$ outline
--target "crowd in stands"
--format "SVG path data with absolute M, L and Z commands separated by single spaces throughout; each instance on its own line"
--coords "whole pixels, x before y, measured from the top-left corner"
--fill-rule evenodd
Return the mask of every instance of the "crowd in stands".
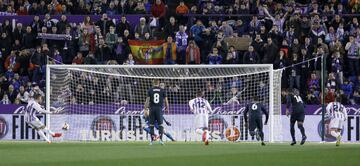
M 327 73 L 326 78 L 325 102 L 333 101 L 336 95 L 341 95 L 344 104 L 360 104 L 360 27 L 359 23 L 360 9 L 360 1 L 354 0 L 290 0 L 286 1 L 266 0 L 177 0 L 173 1 L 153 0 L 0 0 L 0 15 L 33 15 L 33 23 L 25 24 L 18 22 L 14 26 L 11 20 L 5 18 L 0 27 L 0 103 L 4 104 L 19 103 L 26 103 L 28 97 L 36 93 L 44 94 L 46 64 L 116 64 L 133 65 L 138 63 L 131 52 L 128 41 L 133 40 L 149 41 L 154 40 L 164 40 L 163 48 L 164 56 L 163 64 L 273 64 L 276 69 L 285 68 L 282 80 L 283 94 L 286 94 L 285 88 L 298 88 L 307 104 L 320 104 L 322 95 L 320 75 L 321 71 L 321 57 L 325 57 Z M 246 50 L 241 50 L 225 41 L 230 38 L 248 38 L 252 41 Z M 139 14 L 143 16 L 134 27 L 126 20 L 129 14 Z M 75 24 L 67 20 L 67 15 L 83 15 L 84 19 L 83 23 Z M 88 15 L 101 15 L 101 20 L 93 21 Z M 55 21 L 51 18 L 55 15 L 61 15 L 60 20 Z M 113 21 L 114 15 L 120 15 L 119 20 Z M 44 19 L 40 19 L 39 15 L 45 15 Z

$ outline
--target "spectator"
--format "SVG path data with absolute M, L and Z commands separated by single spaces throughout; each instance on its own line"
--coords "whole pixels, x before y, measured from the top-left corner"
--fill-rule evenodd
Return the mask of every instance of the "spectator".
M 27 104 L 27 103 L 29 99 L 29 93 L 26 91 L 25 90 L 24 86 L 20 86 L 18 95 L 17 95 L 16 99 L 19 99 L 21 104 Z
M 35 2 L 34 1 L 28 11 L 28 14 L 31 15 L 38 15 L 42 14 L 39 7 L 38 8 L 38 3 Z
M 113 16 L 117 14 L 117 10 L 115 8 L 114 2 L 110 2 L 109 4 L 109 8 L 105 10 L 107 15 L 109 16 Z
M 165 4 L 160 0 L 155 0 L 155 4 L 151 7 L 151 13 L 153 17 L 157 20 L 157 23 L 158 21 L 161 28 L 164 24 L 166 11 Z
M 83 29 L 83 33 L 80 34 L 82 35 L 80 35 L 78 43 L 79 47 L 79 51 L 81 51 L 83 55 L 85 55 L 86 56 L 89 52 L 90 51 L 92 46 L 91 39 L 92 38 L 91 34 L 89 34 L 87 29 Z
M 129 51 L 130 53 L 129 46 L 123 41 L 122 37 L 119 37 L 117 43 L 117 44 L 114 50 L 115 56 L 116 61 L 117 59 L 118 64 L 123 64 L 123 63 L 126 59 L 126 55 L 128 55 Z
M 121 20 L 116 26 L 116 34 L 118 34 L 118 35 L 123 37 L 123 32 L 126 30 L 130 31 L 132 29 L 129 22 L 126 20 L 126 16 L 124 15 L 121 16 Z
M 9 37 L 7 33 L 3 32 L 4 33 L 1 33 L 0 43 L 0 47 L 2 55 L 5 57 L 6 57 L 10 54 L 11 50 L 11 42 L 12 42 L 10 37 Z
M 317 73 L 312 73 L 309 81 L 308 82 L 308 89 L 312 89 L 316 92 L 319 92 L 320 88 L 320 81 L 316 74 Z
M 45 27 L 49 30 L 51 29 L 51 27 L 55 26 L 55 24 L 51 19 L 51 18 L 50 14 L 46 14 L 44 19 L 43 22 Z
M 176 8 L 176 14 L 185 14 L 189 13 L 189 9 L 185 4 L 183 0 L 181 0 L 179 4 Z
M 50 56 L 49 62 L 50 61 L 54 64 L 63 64 L 62 56 L 61 56 L 59 51 L 56 47 L 53 52 L 53 56 Z
M 61 19 L 56 25 L 59 33 L 62 34 L 64 33 L 67 26 L 69 26 L 69 23 L 68 23 L 66 15 L 62 15 L 61 18 Z
M 207 62 L 207 58 L 209 54 L 212 50 L 211 51 L 208 47 L 213 45 L 213 44 L 216 40 L 215 33 L 211 32 L 212 31 L 208 28 L 203 31 L 205 32 L 202 32 L 201 37 L 203 39 L 203 43 L 202 41 L 200 47 L 201 59 L 201 63 L 205 63 Z
M 278 51 L 278 47 L 274 44 L 271 38 L 268 38 L 266 43 L 263 48 L 264 50 L 264 56 L 262 62 L 262 63 L 267 64 L 272 64 L 274 62 L 276 55 Z
M 81 24 L 80 22 L 80 25 L 82 29 L 87 29 L 88 33 L 92 34 L 93 33 L 95 32 L 94 28 L 94 24 L 93 21 L 92 21 L 90 16 L 85 16 L 84 20 Z
M 147 13 L 144 3 L 142 1 L 138 1 L 136 7 L 134 9 L 134 13 L 137 14 L 146 14 Z
M 128 54 L 128 58 L 127 59 L 124 63 L 124 65 L 135 65 L 135 59 L 134 61 L 133 56 L 130 52 L 130 54 Z
M 97 61 L 94 55 L 95 54 L 90 53 L 89 55 L 84 58 L 84 64 L 97 64 Z
M 83 56 L 81 52 L 78 52 L 76 56 L 74 58 L 72 62 L 74 64 L 83 64 L 84 60 Z
M 2 100 L 1 99 L 0 104 L 5 104 L 3 105 L 10 104 L 11 104 L 11 101 L 9 99 L 7 94 L 4 94 Z
M 13 32 L 13 40 L 17 40 L 22 41 L 22 38 L 25 33 L 25 29 L 24 31 L 22 23 L 17 23 L 15 30 Z
M 318 98 L 316 97 L 314 92 L 312 88 L 311 91 L 307 92 L 306 98 L 305 101 L 307 104 L 315 104 L 313 105 L 319 104 Z
M 360 57 L 357 55 L 359 55 L 360 45 L 354 38 L 354 36 L 350 36 L 349 38 L 349 42 L 346 44 L 345 49 L 347 51 L 347 55 L 349 66 L 350 71 L 352 76 L 358 75 L 360 71 L 359 61 Z
M 188 36 L 186 32 L 185 31 L 185 27 L 182 25 L 179 26 L 179 30 L 180 31 L 176 32 L 176 36 L 177 54 L 177 63 L 180 64 L 185 64 L 186 60 L 186 52 L 188 40 Z
M 251 45 L 250 45 L 247 52 L 246 51 L 243 57 L 243 63 L 246 64 L 256 64 L 260 62 L 260 58 L 257 52 L 254 51 L 254 47 Z
M 110 60 L 114 60 L 114 59 L 111 54 L 111 48 L 105 43 L 104 39 L 100 39 L 99 41 L 99 45 L 96 48 L 95 56 L 98 63 L 103 64 L 104 64 L 108 61 Z
M 200 49 L 197 46 L 195 42 L 192 39 L 189 43 L 189 46 L 187 46 L 186 51 L 186 64 L 200 64 L 201 60 L 200 55 L 201 57 L 200 53 Z
M 29 26 L 26 27 L 26 32 L 23 37 L 22 40 L 21 44 L 22 43 L 24 47 L 24 48 L 29 49 L 35 48 L 34 47 L 36 42 L 35 41 L 36 39 L 31 27 Z
M 300 80 L 301 66 L 299 65 L 295 65 L 299 63 L 298 55 L 294 53 L 291 58 L 292 58 L 291 61 L 292 66 L 291 69 L 290 81 L 290 85 L 289 83 L 291 89 L 294 88 L 300 89 L 301 88 L 300 85 Z
M 196 24 L 191 27 L 190 29 L 190 33 L 194 39 L 197 45 L 201 45 L 202 40 L 202 36 L 201 35 L 205 29 L 205 26 L 203 24 L 201 20 L 197 20 Z
M 35 53 L 32 56 L 30 61 L 33 67 L 33 72 L 32 81 L 35 82 L 39 80 L 40 80 L 41 76 L 43 75 L 45 71 L 44 70 L 44 66 L 46 63 L 46 58 L 43 52 L 42 53 L 42 49 L 39 45 L 36 49 Z
M 328 78 L 326 85 L 326 86 L 329 90 L 330 91 L 334 93 L 335 93 L 336 89 L 338 89 L 338 83 L 337 81 L 334 73 L 329 73 Z
M 115 34 L 115 27 L 111 26 L 110 27 L 110 33 L 109 31 L 106 35 L 106 43 L 109 47 L 111 51 L 115 46 L 116 42 L 117 44 L 118 38 L 117 34 Z
M 221 55 L 218 54 L 218 50 L 215 46 L 212 50 L 212 53 L 210 53 L 208 58 L 209 60 L 209 64 L 213 65 L 216 64 L 220 64 L 222 63 L 222 59 L 223 59 Z
M 345 96 L 347 101 L 351 99 L 353 94 L 353 82 L 352 84 L 349 80 L 345 79 L 343 84 L 342 84 L 340 88 L 343 92 L 344 96 Z
M 16 91 L 13 86 L 14 85 L 9 85 L 8 90 L 6 94 L 6 95 L 8 98 L 10 102 L 10 103 L 14 103 L 14 102 L 16 98 L 18 93 Z
M 212 48 L 216 47 L 218 50 L 218 54 L 224 58 L 227 54 L 228 50 L 228 46 L 226 42 L 224 40 L 224 34 L 221 32 L 220 31 L 217 35 L 217 37 L 215 42 L 212 47 Z
M 43 26 L 43 22 L 40 20 L 39 16 L 35 15 L 31 24 L 30 25 L 33 30 L 35 33 L 40 32 Z
M 336 77 L 342 85 L 343 81 L 343 60 L 341 56 L 340 52 L 336 52 L 332 55 L 331 59 L 332 57 L 331 66 L 331 71 L 336 74 Z
M 176 22 L 175 17 L 170 17 L 168 25 L 167 23 L 163 29 L 165 37 L 166 39 L 168 36 L 172 36 L 170 37 L 175 38 L 175 36 L 177 32 L 178 30 L 179 32 L 179 26 Z
M 146 24 L 146 19 L 143 17 L 140 18 L 140 22 L 137 26 L 136 24 L 135 31 L 135 33 L 139 34 L 140 39 L 141 38 L 144 38 L 145 33 L 150 33 L 151 35 L 151 30 L 149 26 L 149 25 Z
M 165 52 L 164 60 L 164 64 L 175 64 L 176 62 L 177 56 L 176 52 L 177 48 L 175 43 L 173 42 L 173 38 L 170 36 L 167 37 L 167 42 L 162 45 L 164 54 Z
M 219 29 L 219 30 L 223 31 L 224 35 L 224 39 L 225 38 L 233 36 L 233 29 L 225 20 L 224 22 L 223 20 L 222 25 Z
M 96 24 L 101 30 L 102 35 L 104 35 L 108 33 L 110 26 L 111 26 L 115 27 L 113 22 L 109 19 L 107 14 L 103 13 L 101 18 Z

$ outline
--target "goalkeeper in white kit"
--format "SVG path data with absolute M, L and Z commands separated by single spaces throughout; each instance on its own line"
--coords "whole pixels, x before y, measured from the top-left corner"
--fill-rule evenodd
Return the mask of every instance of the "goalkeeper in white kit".
M 42 103 L 42 96 L 39 94 L 35 94 L 31 100 L 28 103 L 25 109 L 25 121 L 29 126 L 37 131 L 39 135 L 43 138 L 49 143 L 51 143 L 51 142 L 45 134 L 44 132 L 48 133 L 49 134 L 53 137 L 61 137 L 62 134 L 60 133 L 55 133 L 53 132 L 49 129 L 37 118 L 36 114 L 38 113 L 51 114 L 51 112 L 43 109 L 39 103 Z
M 212 110 L 212 109 L 209 103 L 206 99 L 203 98 L 203 93 L 202 91 L 198 91 L 195 98 L 189 101 L 190 110 L 196 115 L 195 121 L 196 129 L 196 133 L 202 135 L 202 141 L 206 144 L 204 145 L 208 145 L 209 143 L 208 138 L 209 140 L 208 121 L 208 115 Z
M 330 134 L 336 138 L 337 139 L 336 143 L 336 147 L 340 145 L 341 137 L 341 131 L 343 127 L 343 125 L 347 119 L 347 111 L 346 107 L 341 104 L 340 101 L 341 101 L 340 97 L 337 97 L 334 102 L 329 103 L 326 108 L 326 116 L 330 117 L 331 119 L 329 126 L 330 130 Z

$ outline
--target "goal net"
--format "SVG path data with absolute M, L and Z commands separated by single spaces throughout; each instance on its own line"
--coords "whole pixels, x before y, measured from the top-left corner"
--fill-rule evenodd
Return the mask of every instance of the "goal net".
M 198 90 L 204 90 L 206 99 L 211 103 L 212 111 L 209 115 L 209 128 L 212 141 L 252 141 L 256 139 L 251 137 L 244 123 L 243 114 L 245 107 L 251 100 L 253 96 L 258 96 L 269 112 L 270 116 L 268 125 L 264 127 L 265 141 L 281 141 L 281 103 L 280 99 L 281 83 L 281 71 L 273 71 L 272 65 L 190 65 L 135 65 L 131 66 L 111 65 L 47 65 L 47 90 L 46 107 L 54 112 L 47 117 L 47 124 L 55 131 L 63 132 L 62 140 L 70 141 L 144 141 L 149 139 L 149 135 L 143 130 L 147 125 L 143 117 L 143 109 L 148 89 L 152 86 L 152 79 L 159 79 L 162 87 L 166 90 L 170 105 L 169 113 L 164 114 L 164 118 L 172 125 L 164 125 L 165 130 L 169 133 L 178 141 L 198 141 L 202 138 L 195 133 L 195 116 L 190 112 L 189 101 L 194 98 Z M 60 131 L 65 122 L 70 125 L 69 129 L 65 131 Z

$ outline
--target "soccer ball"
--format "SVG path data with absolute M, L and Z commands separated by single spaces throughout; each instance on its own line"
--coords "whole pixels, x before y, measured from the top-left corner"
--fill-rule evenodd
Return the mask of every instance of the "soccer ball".
M 62 128 L 64 130 L 69 130 L 69 126 L 70 127 L 68 123 L 65 122 Z

